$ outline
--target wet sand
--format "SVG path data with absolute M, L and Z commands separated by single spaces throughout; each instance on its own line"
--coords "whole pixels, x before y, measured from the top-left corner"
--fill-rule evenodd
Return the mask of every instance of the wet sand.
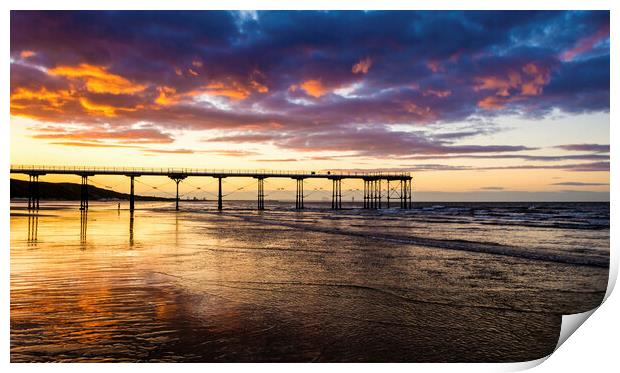
M 518 248 L 519 234 L 537 238 L 537 242 L 523 242 L 522 247 L 541 257 L 411 244 L 413 236 L 453 242 L 454 238 L 482 241 L 469 223 L 457 222 L 451 229 L 455 237 L 410 226 L 411 217 L 366 215 L 349 212 L 311 211 L 267 211 L 263 213 L 232 208 L 222 213 L 198 207 L 175 213 L 167 203 L 144 204 L 132 217 L 127 210 L 117 211 L 114 204 L 94 203 L 86 216 L 70 205 L 58 203 L 58 208 L 40 211 L 38 217 L 16 214 L 11 216 L 11 361 L 196 361 L 200 362 L 297 361 L 509 362 L 537 359 L 552 352 L 558 340 L 562 314 L 582 312 L 600 304 L 606 288 L 605 245 L 609 230 L 583 231 L 568 228 L 486 227 L 492 244 Z M 580 237 L 579 245 L 598 246 L 592 253 L 566 250 L 553 239 L 570 233 Z M 592 263 L 573 258 L 595 258 Z M 366 227 L 367 234 L 359 234 L 359 227 Z

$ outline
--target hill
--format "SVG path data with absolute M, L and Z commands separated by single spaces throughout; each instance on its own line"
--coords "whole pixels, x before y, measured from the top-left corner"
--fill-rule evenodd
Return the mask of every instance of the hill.
M 61 183 L 39 182 L 39 193 L 41 199 L 60 200 L 80 200 L 80 191 L 81 185 L 76 183 Z M 88 195 L 90 200 L 106 200 L 110 199 L 129 200 L 129 193 L 121 193 L 89 185 L 88 190 Z M 11 179 L 10 186 L 10 198 L 28 198 L 28 181 L 19 180 L 15 179 Z M 144 196 L 135 195 L 136 200 L 151 201 L 156 201 L 171 200 L 171 198 Z

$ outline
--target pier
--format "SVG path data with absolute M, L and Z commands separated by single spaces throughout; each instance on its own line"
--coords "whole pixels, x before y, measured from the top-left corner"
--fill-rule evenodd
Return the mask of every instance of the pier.
M 39 177 L 46 175 L 76 175 L 81 177 L 80 200 L 80 211 L 88 210 L 88 178 L 98 175 L 117 175 L 129 177 L 129 205 L 132 212 L 135 208 L 135 200 L 134 183 L 136 178 L 150 176 L 166 176 L 176 183 L 176 191 L 175 208 L 179 211 L 179 184 L 191 177 L 209 177 L 217 179 L 218 183 L 217 206 L 218 210 L 223 210 L 222 178 L 253 178 L 257 180 L 257 210 L 264 210 L 265 195 L 264 180 L 270 178 L 291 179 L 296 180 L 296 200 L 295 207 L 300 210 L 304 208 L 304 179 L 323 179 L 332 181 L 331 208 L 335 210 L 342 209 L 342 179 L 363 180 L 363 209 L 375 209 L 390 208 L 393 201 L 398 200 L 400 209 L 410 209 L 412 205 L 412 175 L 407 172 L 369 172 L 297 171 L 241 170 L 216 170 L 185 168 L 149 168 L 56 166 L 11 165 L 10 173 L 28 175 L 29 179 L 28 197 L 28 210 L 39 210 L 40 202 Z M 383 192 L 383 181 L 387 186 L 386 193 Z

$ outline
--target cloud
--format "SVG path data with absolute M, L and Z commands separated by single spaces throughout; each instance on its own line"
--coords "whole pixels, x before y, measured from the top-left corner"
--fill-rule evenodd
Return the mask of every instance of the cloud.
M 357 156 L 377 156 L 422 154 L 481 153 L 496 153 L 535 150 L 530 147 L 516 145 L 454 145 L 443 140 L 433 140 L 420 133 L 387 130 L 382 128 L 354 128 L 342 127 L 337 130 L 332 129 L 322 132 L 302 132 L 291 134 L 284 133 L 280 131 L 269 131 L 257 133 L 241 133 L 215 137 L 204 140 L 215 142 L 245 143 L 252 142 L 270 143 L 284 149 L 290 149 L 298 151 L 354 151 Z
M 533 170 L 556 169 L 578 172 L 608 172 L 610 168 L 609 162 L 593 162 L 589 163 L 568 164 L 558 165 L 526 165 L 504 166 L 485 166 L 481 167 L 463 166 L 452 166 L 437 164 L 419 165 L 411 166 L 413 170 L 420 171 L 443 170 L 475 170 L 480 171 L 503 170 L 522 170 L 529 169 Z
M 173 154 L 192 154 L 196 152 L 190 149 L 159 149 L 149 148 L 145 148 L 141 150 L 144 152 L 151 153 Z
M 329 91 L 323 84 L 320 79 L 311 79 L 304 81 L 299 84 L 295 84 L 290 86 L 290 91 L 295 92 L 299 89 L 304 91 L 308 95 L 317 98 L 323 96 L 329 92 Z
M 99 129 L 92 128 L 86 129 L 73 129 L 51 128 L 33 136 L 34 138 L 56 140 L 63 140 L 65 145 L 71 144 L 66 141 L 91 142 L 97 142 L 102 140 L 106 140 L 124 144 L 154 144 L 169 143 L 173 142 L 172 136 L 153 128 L 144 128 L 136 129 L 132 128 L 118 129 L 107 129 L 103 128 Z
M 368 57 L 366 57 L 358 62 L 352 66 L 352 73 L 357 74 L 367 74 L 369 70 L 372 65 L 372 60 Z
M 222 156 L 233 157 L 243 157 L 247 156 L 258 155 L 259 153 L 254 151 L 244 150 L 202 150 L 199 152 L 206 153 L 210 153 Z
M 601 26 L 599 30 L 593 34 L 579 39 L 574 47 L 566 51 L 561 54 L 560 58 L 565 61 L 569 61 L 573 59 L 577 56 L 588 52 L 599 42 L 609 37 L 610 30 L 609 27 L 609 23 Z
M 609 162 L 593 162 L 591 163 L 568 164 L 560 165 L 525 165 L 503 166 L 481 166 L 481 167 L 457 165 L 433 164 L 401 165 L 401 167 L 377 169 L 341 169 L 333 171 L 359 171 L 370 172 L 374 171 L 397 172 L 413 172 L 436 171 L 485 171 L 508 170 L 537 170 L 556 169 L 574 172 L 609 172 Z
M 609 78 L 608 11 L 574 12 L 569 11 L 367 12 L 258 11 L 250 17 L 239 12 L 57 11 L 12 11 L 11 16 L 11 115 L 36 119 L 42 123 L 67 123 L 119 132 L 146 123 L 164 134 L 174 131 L 227 130 L 229 134 L 209 141 L 260 143 L 267 142 L 284 149 L 350 152 L 364 156 L 454 155 L 532 150 L 526 145 L 459 145 L 458 141 L 470 136 L 443 137 L 429 129 L 477 118 L 489 119 L 506 114 L 523 117 L 542 116 L 552 112 L 584 113 L 609 111 Z M 392 125 L 406 126 L 412 131 L 394 131 Z
M 572 151 L 587 151 L 603 153 L 609 153 L 610 149 L 610 144 L 568 144 L 564 145 L 559 145 L 555 147 L 565 150 Z
M 564 182 L 554 183 L 550 185 L 570 186 L 607 186 L 610 184 L 608 183 L 602 183 L 582 182 L 578 182 L 574 181 L 576 182 Z
M 105 148 L 140 148 L 139 146 L 114 144 L 98 142 L 92 142 L 70 141 L 54 141 L 50 144 L 57 145 L 77 147 L 84 147 Z
M 505 72 L 501 75 L 483 76 L 475 78 L 476 84 L 473 90 L 480 91 L 495 91 L 494 95 L 485 97 L 478 102 L 478 106 L 484 109 L 501 109 L 512 102 L 523 100 L 530 96 L 538 96 L 542 94 L 543 88 L 549 81 L 550 77 L 550 73 L 548 69 L 533 62 L 526 64 L 519 69 L 511 69 Z
M 281 159 L 275 158 L 277 159 L 258 159 L 255 161 L 260 162 L 271 162 L 275 163 L 282 162 L 298 162 L 299 160 L 300 159 L 292 158 L 279 158 Z
M 33 56 L 37 54 L 36 53 L 32 51 L 28 50 L 24 50 L 20 52 L 20 57 L 23 59 L 25 59 Z
M 121 76 L 110 73 L 104 67 L 87 64 L 81 64 L 77 66 L 58 66 L 47 70 L 48 74 L 54 76 L 61 76 L 73 81 L 79 81 L 84 84 L 85 89 L 91 92 L 96 93 L 125 94 L 131 94 L 143 91 L 145 87 L 144 85 L 136 84 Z
M 535 161 L 552 162 L 574 160 L 609 160 L 609 155 L 601 154 L 584 154 L 562 155 L 551 155 L 547 156 L 539 155 L 517 154 L 494 154 L 490 155 L 478 154 L 456 154 L 452 155 L 414 155 L 401 157 L 401 159 L 417 159 L 421 160 L 434 159 L 520 159 L 528 161 Z

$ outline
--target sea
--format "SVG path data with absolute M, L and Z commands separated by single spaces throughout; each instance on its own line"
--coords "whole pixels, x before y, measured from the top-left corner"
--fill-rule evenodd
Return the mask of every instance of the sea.
M 213 201 L 182 201 L 177 212 L 173 202 L 136 202 L 136 211 L 130 212 L 126 201 L 91 201 L 87 212 L 79 210 L 79 201 L 42 201 L 39 211 L 28 211 L 24 200 L 11 200 L 10 229 L 10 362 L 513 362 L 537 359 L 552 354 L 558 340 L 562 315 L 584 312 L 600 305 L 607 287 L 610 243 L 609 203 L 413 203 L 412 209 L 386 208 L 369 211 L 345 202 L 341 210 L 330 210 L 330 203 L 306 202 L 305 210 L 295 211 L 293 202 L 265 201 L 265 210 L 257 211 L 255 201 L 225 201 L 221 212 Z

